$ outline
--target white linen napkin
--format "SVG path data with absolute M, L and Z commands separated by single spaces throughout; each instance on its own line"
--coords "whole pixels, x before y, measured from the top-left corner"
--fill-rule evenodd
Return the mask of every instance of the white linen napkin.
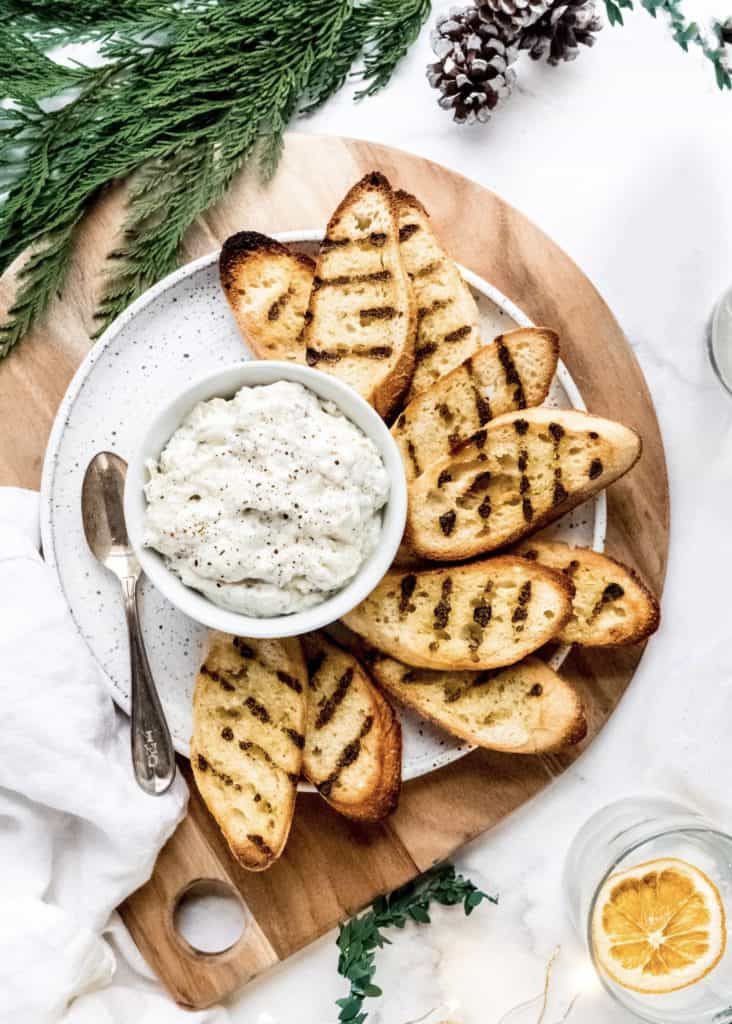
M 181 1010 L 155 986 L 108 985 L 115 972 L 116 956 L 101 932 L 117 905 L 149 877 L 159 850 L 184 814 L 187 798 L 185 782 L 179 777 L 164 797 L 149 797 L 135 784 L 130 761 L 128 719 L 115 710 L 94 661 L 74 627 L 55 577 L 39 556 L 38 494 L 0 487 L 0 1023 L 7 1024 L 49 1024 L 62 1020 L 79 1024 L 220 1020 L 220 1010 L 194 1015 Z M 117 948 L 125 931 L 119 918 L 112 919 Z

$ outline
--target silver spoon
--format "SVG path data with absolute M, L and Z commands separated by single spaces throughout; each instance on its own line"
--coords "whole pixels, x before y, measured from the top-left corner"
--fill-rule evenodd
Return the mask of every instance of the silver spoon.
M 143 790 L 152 795 L 160 795 L 170 787 L 175 775 L 175 758 L 170 734 L 151 673 L 140 629 L 137 601 L 137 584 L 141 574 L 141 568 L 128 539 L 123 510 L 123 497 L 127 463 L 114 453 L 100 452 L 90 461 L 85 474 L 82 490 L 82 517 L 87 542 L 96 559 L 121 580 L 128 630 L 131 667 L 131 753 L 136 780 Z

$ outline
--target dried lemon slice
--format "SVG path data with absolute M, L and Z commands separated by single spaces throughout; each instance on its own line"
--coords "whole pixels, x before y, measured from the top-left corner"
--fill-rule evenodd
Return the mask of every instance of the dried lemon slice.
M 702 871 L 680 859 L 669 858 L 650 861 L 610 876 L 599 892 L 592 915 L 591 934 L 596 960 L 603 971 L 613 980 L 626 989 L 649 994 L 668 993 L 694 984 L 710 972 L 721 959 L 726 947 L 726 927 L 725 914 L 718 889 Z

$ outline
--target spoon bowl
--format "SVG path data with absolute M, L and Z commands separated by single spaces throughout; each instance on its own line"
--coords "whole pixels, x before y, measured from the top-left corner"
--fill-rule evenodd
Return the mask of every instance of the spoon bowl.
M 123 459 L 111 452 L 100 452 L 92 459 L 87 468 L 82 485 L 82 516 L 85 535 L 88 546 L 99 562 L 120 578 L 139 574 L 141 570 L 138 560 L 129 542 L 122 503 L 123 499 L 127 465 Z

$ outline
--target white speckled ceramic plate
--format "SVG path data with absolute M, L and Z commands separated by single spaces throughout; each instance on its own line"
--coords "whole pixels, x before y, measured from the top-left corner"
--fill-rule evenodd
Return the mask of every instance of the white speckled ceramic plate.
M 42 484 L 42 535 L 45 558 L 55 569 L 76 626 L 99 666 L 118 705 L 129 712 L 129 670 L 126 633 L 118 582 L 95 561 L 84 540 L 80 507 L 81 482 L 89 460 L 99 450 L 111 450 L 127 458 L 157 406 L 160 395 L 183 389 L 191 381 L 239 358 L 250 359 L 218 283 L 217 253 L 212 253 L 174 272 L 143 295 L 107 330 L 76 372 L 58 412 L 46 452 Z M 149 657 L 177 750 L 187 756 L 191 729 L 191 700 L 193 684 L 207 631 L 175 609 L 145 580 L 142 587 L 142 621 Z M 403 778 L 418 777 L 465 754 L 469 748 L 402 709 L 404 740 Z M 467 270 L 464 275 L 477 297 L 486 341 L 516 325 L 531 326 L 531 321 L 496 289 Z M 554 524 L 550 534 L 601 550 L 605 543 L 606 505 L 604 493 Z M 555 407 L 586 408 L 568 371 L 561 363 L 546 404 Z M 322 231 L 299 231 L 276 236 L 304 251 L 313 252 Z M 551 661 L 556 668 L 568 652 L 560 649 Z

